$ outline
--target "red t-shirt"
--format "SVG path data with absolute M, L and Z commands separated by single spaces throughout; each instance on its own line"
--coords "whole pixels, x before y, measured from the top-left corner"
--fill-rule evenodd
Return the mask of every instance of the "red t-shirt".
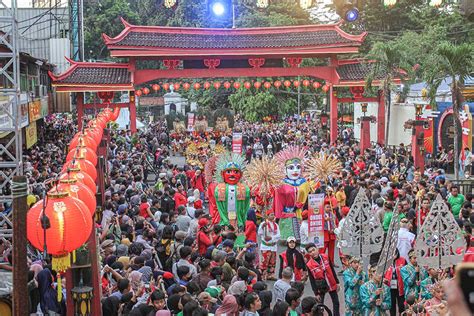
M 183 205 L 186 206 L 187 202 L 187 198 L 181 193 L 180 192 L 176 192 L 174 196 L 175 206 L 175 210 L 177 210 L 179 206 Z
M 143 202 L 145 203 L 141 203 L 139 207 L 139 216 L 146 218 L 150 217 L 147 211 L 150 206 L 149 205 L 147 202 Z
M 256 243 L 257 241 L 257 228 L 254 222 L 250 220 L 247 220 L 245 224 L 245 233 L 246 241 L 250 241 Z
M 205 255 L 207 251 L 207 248 L 213 245 L 213 244 L 207 234 L 200 230 L 197 235 L 198 245 L 198 251 L 201 256 Z

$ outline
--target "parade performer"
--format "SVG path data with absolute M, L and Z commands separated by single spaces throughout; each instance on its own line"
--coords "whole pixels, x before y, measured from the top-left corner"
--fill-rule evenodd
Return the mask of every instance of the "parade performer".
M 305 273 L 306 267 L 303 255 L 301 253 L 296 246 L 296 238 L 292 236 L 287 238 L 287 247 L 286 251 L 282 252 L 280 255 L 280 263 L 279 278 L 282 279 L 282 273 L 283 269 L 287 267 L 291 267 L 294 272 L 294 277 L 295 281 L 302 281 L 305 277 Z
M 261 240 L 260 249 L 262 253 L 262 259 L 260 267 L 262 274 L 262 280 L 275 280 L 274 274 L 276 265 L 277 243 L 280 239 L 280 232 L 279 225 L 275 221 L 275 216 L 273 210 L 268 210 L 266 215 L 266 220 L 259 225 L 258 231 L 258 235 Z
M 326 293 L 329 293 L 332 301 L 333 309 L 333 316 L 340 316 L 339 307 L 340 307 L 338 295 L 339 285 L 339 281 L 333 265 L 329 260 L 327 254 L 320 254 L 317 247 L 314 243 L 308 243 L 306 246 L 306 250 L 308 259 L 307 264 L 308 274 L 311 286 L 315 296 L 319 296 L 321 302 L 324 302 L 324 297 Z
M 376 273 L 376 267 L 369 267 L 369 276 L 370 280 L 362 285 L 360 289 L 360 294 L 362 302 L 362 309 L 363 315 L 370 315 L 377 316 L 386 315 L 386 313 L 391 307 L 390 288 L 386 285 L 382 283 L 382 276 Z
M 360 263 L 360 259 L 358 258 L 352 257 L 349 261 L 350 266 L 343 272 L 344 284 L 344 293 L 346 310 L 345 314 L 348 316 L 352 315 L 353 316 L 362 315 L 362 302 L 360 296 L 360 289 L 361 285 L 368 281 L 367 275 L 363 271 L 363 267 Z
M 447 301 L 444 300 L 444 293 L 442 285 L 439 283 L 435 283 L 431 288 L 431 292 L 432 298 L 427 301 L 424 305 L 426 312 L 427 312 L 431 315 L 446 315 L 448 311 L 448 306 Z
M 330 201 L 326 200 L 323 207 L 324 229 L 324 248 L 321 248 L 320 251 L 322 253 L 327 253 L 331 263 L 334 264 L 335 249 L 336 241 L 337 237 L 335 233 L 335 229 L 337 228 L 337 217 L 334 210 L 331 205 Z
M 283 181 L 283 184 L 276 189 L 274 200 L 274 209 L 276 217 L 281 220 L 279 222 L 282 238 L 285 239 L 290 236 L 294 236 L 299 240 L 300 228 L 299 221 L 301 218 L 302 209 L 306 202 L 311 188 L 310 184 L 303 176 L 303 169 L 307 151 L 299 146 L 289 146 L 275 155 L 277 161 L 284 170 L 286 176 Z
M 397 313 L 397 304 L 399 313 L 401 313 L 405 310 L 404 305 L 404 293 L 403 282 L 400 271 L 402 267 L 406 265 L 406 261 L 399 253 L 397 248 L 396 251 L 396 255 L 391 266 L 387 270 L 384 277 L 384 283 L 390 287 L 391 301 L 392 305 L 390 311 L 390 316 L 395 316 Z
M 227 152 L 227 153 L 220 155 L 216 163 L 215 179 L 217 184 L 214 190 L 214 197 L 220 219 L 218 224 L 227 226 L 230 225 L 237 227 L 242 231 L 244 230 L 248 210 L 250 206 L 250 192 L 249 187 L 241 182 L 242 174 L 245 167 L 245 158 L 237 154 Z M 214 214 L 212 223 L 216 223 L 217 214 Z M 213 205 L 210 205 L 210 209 L 215 209 Z M 212 198 L 209 203 L 213 203 Z
M 427 300 L 431 299 L 433 297 L 432 294 L 431 287 L 432 289 L 433 285 L 437 284 L 439 280 L 438 281 L 439 274 L 437 269 L 433 267 L 429 267 L 428 270 L 428 277 L 421 281 L 420 286 L 420 294 L 422 299 Z
M 400 272 L 402 277 L 404 289 L 405 299 L 407 299 L 409 295 L 414 295 L 415 298 L 418 298 L 420 287 L 421 280 L 424 280 L 427 276 L 426 270 L 418 265 L 417 260 L 416 254 L 414 250 L 410 250 L 408 254 L 409 258 L 409 261 L 407 265 L 400 269 Z
M 468 249 L 466 251 L 463 258 L 463 262 L 474 262 L 474 237 L 471 236 Z

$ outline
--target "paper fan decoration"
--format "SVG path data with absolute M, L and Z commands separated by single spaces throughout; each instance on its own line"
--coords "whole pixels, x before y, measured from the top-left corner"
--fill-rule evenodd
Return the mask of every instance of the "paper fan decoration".
M 314 180 L 325 181 L 329 178 L 334 176 L 339 173 L 342 168 L 341 162 L 338 159 L 322 153 L 315 155 L 309 159 L 306 163 L 305 173 L 307 178 Z
M 247 165 L 246 170 L 244 174 L 244 180 L 247 185 L 253 189 L 258 189 L 258 192 L 261 197 L 269 197 L 276 187 L 282 183 L 285 175 L 281 170 L 281 166 L 272 159 L 266 156 L 263 156 L 262 159 L 252 159 L 251 163 Z

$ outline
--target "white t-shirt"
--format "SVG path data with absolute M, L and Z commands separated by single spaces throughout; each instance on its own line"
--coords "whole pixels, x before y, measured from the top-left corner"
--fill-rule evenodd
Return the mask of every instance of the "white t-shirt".
M 400 228 L 398 234 L 397 249 L 399 250 L 400 256 L 404 258 L 408 261 L 409 260 L 408 256 L 408 252 L 412 249 L 413 242 L 415 238 L 415 236 L 413 233 L 409 232 L 407 228 Z

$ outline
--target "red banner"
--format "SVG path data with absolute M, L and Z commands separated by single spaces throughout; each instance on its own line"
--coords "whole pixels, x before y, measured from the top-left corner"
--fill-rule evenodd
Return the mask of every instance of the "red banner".
M 324 194 L 309 194 L 308 199 L 308 232 L 309 242 L 314 242 L 318 248 L 324 247 L 324 225 L 323 216 L 321 211 L 321 207 L 324 201 Z
M 235 132 L 233 133 L 232 144 L 232 151 L 233 153 L 242 154 L 243 140 L 242 135 L 243 134 L 239 132 Z

